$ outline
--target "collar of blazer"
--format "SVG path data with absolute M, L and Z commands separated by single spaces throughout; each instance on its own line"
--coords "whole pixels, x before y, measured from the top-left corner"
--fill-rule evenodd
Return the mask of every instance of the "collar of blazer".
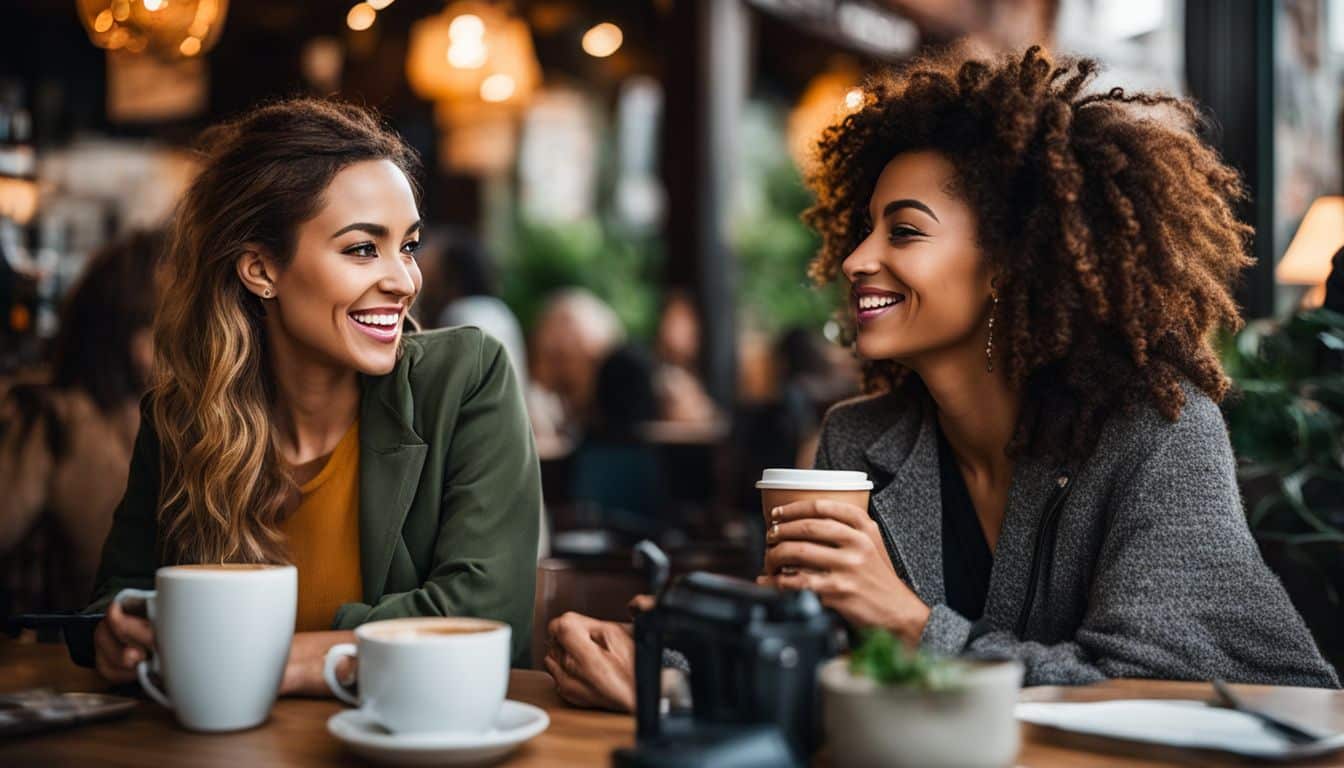
M 363 598 L 366 603 L 375 603 L 382 595 L 401 530 L 416 494 L 428 447 L 414 427 L 415 404 L 410 381 L 410 371 L 424 350 L 414 339 L 403 337 L 404 351 L 392 372 L 380 377 L 361 377 L 359 525 Z

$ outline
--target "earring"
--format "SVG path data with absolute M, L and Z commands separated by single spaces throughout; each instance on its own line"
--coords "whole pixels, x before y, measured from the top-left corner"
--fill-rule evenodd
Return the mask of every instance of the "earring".
M 263 294 L 264 298 L 268 299 L 272 297 L 272 290 L 269 286 L 264 289 Z M 992 324 L 992 319 L 991 322 Z
M 988 323 L 988 327 L 989 333 L 985 353 L 987 360 L 987 372 L 993 372 L 993 360 L 992 356 L 994 323 L 999 299 L 997 293 L 992 293 L 992 303 L 991 314 Z

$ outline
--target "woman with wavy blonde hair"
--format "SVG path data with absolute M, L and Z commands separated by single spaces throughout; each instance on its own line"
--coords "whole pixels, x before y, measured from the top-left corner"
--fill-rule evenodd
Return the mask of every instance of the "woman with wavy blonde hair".
M 418 334 L 408 312 L 422 284 L 415 256 L 422 227 L 418 208 L 417 159 L 403 141 L 364 109 L 332 101 L 305 99 L 265 105 L 206 134 L 201 172 L 178 208 L 167 263 L 168 280 L 155 323 L 156 374 L 132 460 L 128 486 L 105 545 L 93 604 L 108 610 L 95 632 L 96 666 L 111 681 L 133 680 L 135 665 L 153 645 L 151 626 L 108 602 L 123 587 L 150 587 L 157 566 L 181 563 L 294 563 L 299 573 L 298 625 L 281 692 L 325 693 L 319 664 L 325 651 L 366 621 L 414 615 L 472 615 L 510 622 L 516 656 L 528 647 L 540 503 L 539 472 L 518 385 L 500 343 L 471 327 Z

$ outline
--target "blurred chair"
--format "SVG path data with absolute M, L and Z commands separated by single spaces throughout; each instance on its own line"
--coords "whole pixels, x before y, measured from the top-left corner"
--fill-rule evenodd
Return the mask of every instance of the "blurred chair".
M 626 606 L 633 597 L 649 590 L 644 575 L 634 569 L 628 557 L 612 556 L 566 558 L 562 557 L 547 558 L 538 563 L 533 619 L 532 664 L 535 669 L 544 669 L 542 661 L 546 653 L 548 636 L 547 627 L 552 620 L 571 610 L 602 620 L 626 622 L 631 620 Z
M 650 587 L 643 572 L 634 568 L 629 548 L 611 548 L 589 555 L 553 556 L 540 561 L 537 570 L 533 617 L 532 662 L 534 668 L 543 670 L 542 660 L 546 654 L 549 622 L 566 612 L 573 611 L 601 620 L 623 622 L 631 621 L 627 605 L 634 596 L 649 592 Z M 721 542 L 695 542 L 667 549 L 673 577 L 700 570 L 744 578 L 753 578 L 757 569 L 745 547 Z

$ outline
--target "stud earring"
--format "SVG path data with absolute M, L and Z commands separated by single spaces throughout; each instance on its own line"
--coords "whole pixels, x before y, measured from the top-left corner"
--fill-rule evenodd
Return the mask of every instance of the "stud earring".
M 993 342 L 993 333 L 996 313 L 999 299 L 997 293 L 992 293 L 992 303 L 991 314 L 988 323 L 988 338 L 985 350 L 987 361 L 987 372 L 993 372 L 993 360 L 992 356 Z
M 271 287 L 266 287 L 263 292 L 263 296 L 268 299 L 271 298 L 273 293 Z

